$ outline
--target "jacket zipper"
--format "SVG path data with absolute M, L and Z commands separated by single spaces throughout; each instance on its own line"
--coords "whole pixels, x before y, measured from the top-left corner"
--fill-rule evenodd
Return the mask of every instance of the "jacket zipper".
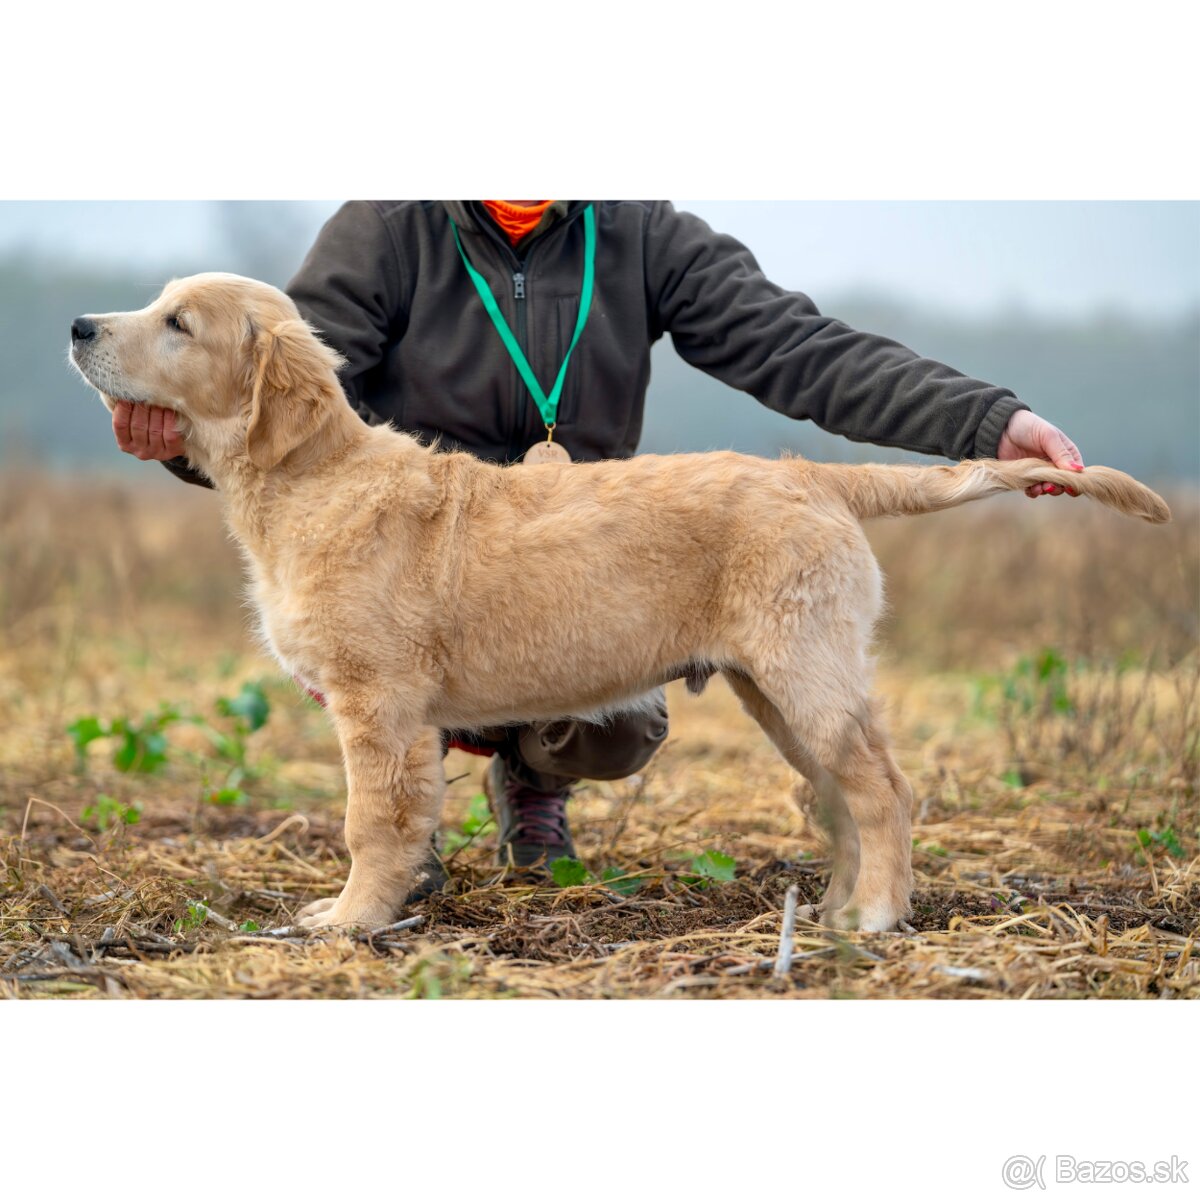
M 518 344 L 529 361 L 529 355 L 527 329 L 526 260 L 518 260 L 518 269 L 512 273 L 514 303 L 516 319 L 515 335 Z M 519 443 L 525 422 L 521 420 L 521 414 L 524 410 L 523 404 L 534 404 L 533 399 L 514 365 L 515 387 L 511 429 L 507 456 L 510 462 L 518 459 L 523 452 Z
M 533 246 L 528 247 L 524 259 L 518 258 L 510 244 L 488 225 L 481 222 L 481 228 L 502 250 L 517 267 L 512 273 L 514 304 L 517 322 L 515 334 L 518 344 L 529 361 L 529 350 L 527 343 L 527 267 L 532 255 Z M 528 415 L 529 406 L 537 411 L 536 404 L 513 365 L 513 370 L 516 386 L 512 427 L 513 433 L 509 440 L 508 453 L 509 461 L 516 461 L 528 447 L 515 440 L 528 436 L 531 427 Z M 519 414 L 524 411 L 527 415 L 525 421 L 520 421 Z M 522 393 L 524 393 L 524 408 L 522 404 Z M 540 411 L 537 422 L 541 424 Z
M 521 269 L 513 273 L 514 296 L 517 320 L 517 336 L 518 342 L 522 349 L 528 355 L 526 344 L 526 278 L 524 270 L 524 263 L 521 263 Z

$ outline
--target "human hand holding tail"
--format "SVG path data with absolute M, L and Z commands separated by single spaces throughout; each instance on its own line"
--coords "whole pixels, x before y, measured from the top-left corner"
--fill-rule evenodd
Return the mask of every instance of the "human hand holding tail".
M 1045 459 L 1062 469 L 1082 471 L 1084 466 L 1080 452 L 1073 442 L 1060 429 L 1028 410 L 1018 410 L 1013 415 L 1000 439 L 996 459 L 1003 461 L 1031 458 Z M 1071 496 L 1077 496 L 1078 492 L 1049 483 L 1037 483 L 1025 489 L 1025 494 L 1033 499 L 1042 494 L 1061 495 L 1065 489 Z

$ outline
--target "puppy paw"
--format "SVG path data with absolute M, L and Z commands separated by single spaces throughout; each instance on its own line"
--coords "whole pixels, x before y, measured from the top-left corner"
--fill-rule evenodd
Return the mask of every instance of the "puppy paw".
M 846 931 L 877 932 L 892 932 L 897 930 L 899 921 L 908 914 L 908 908 L 890 904 L 864 904 L 848 903 L 841 908 L 828 911 L 823 914 L 823 922 L 831 928 Z
M 371 930 L 390 924 L 394 919 L 391 910 L 377 905 L 357 905 L 345 902 L 340 896 L 334 903 L 322 910 L 300 918 L 297 923 L 300 927 L 310 930 L 330 929 L 361 930 Z
M 297 921 L 300 922 L 305 918 L 318 915 L 329 910 L 337 903 L 338 897 L 334 896 L 320 899 L 311 903 L 300 909 L 296 916 Z

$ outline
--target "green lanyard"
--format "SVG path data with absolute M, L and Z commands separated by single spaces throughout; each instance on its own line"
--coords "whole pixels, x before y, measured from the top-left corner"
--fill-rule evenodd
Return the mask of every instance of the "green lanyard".
M 502 341 L 536 403 L 548 430 L 554 430 L 559 400 L 571 354 L 579 340 L 587 320 L 593 294 L 596 233 L 593 205 L 589 204 L 583 214 L 585 237 L 585 259 L 579 312 L 573 336 L 549 396 L 545 394 L 516 339 L 504 318 L 486 281 L 472 266 L 463 248 L 455 222 L 451 219 L 451 224 L 458 250 L 470 277 Z

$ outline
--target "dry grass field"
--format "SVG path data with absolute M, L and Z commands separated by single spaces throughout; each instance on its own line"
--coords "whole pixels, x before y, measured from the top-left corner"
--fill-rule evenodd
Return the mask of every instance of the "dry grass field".
M 495 836 L 478 799 L 483 760 L 452 752 L 442 838 L 453 884 L 411 911 L 407 929 L 321 940 L 274 934 L 303 903 L 337 892 L 348 863 L 339 828 L 344 804 L 339 753 L 324 716 L 255 650 L 241 601 L 238 559 L 223 535 L 215 497 L 171 482 L 147 465 L 144 485 L 84 482 L 6 468 L 0 486 L 0 995 L 7 997 L 765 997 L 1200 997 L 1198 801 L 1200 503 L 1175 494 L 1176 523 L 1156 529 L 1075 500 L 1004 498 L 942 515 L 868 526 L 889 582 L 891 611 L 879 635 L 879 675 L 899 760 L 914 785 L 915 914 L 908 934 L 837 934 L 798 924 L 790 970 L 776 974 L 784 893 L 795 882 L 803 903 L 820 895 L 826 852 L 793 776 L 718 680 L 699 699 L 673 688 L 671 739 L 644 775 L 615 784 L 584 784 L 571 804 L 582 865 L 539 887 L 509 877 L 495 866 Z

